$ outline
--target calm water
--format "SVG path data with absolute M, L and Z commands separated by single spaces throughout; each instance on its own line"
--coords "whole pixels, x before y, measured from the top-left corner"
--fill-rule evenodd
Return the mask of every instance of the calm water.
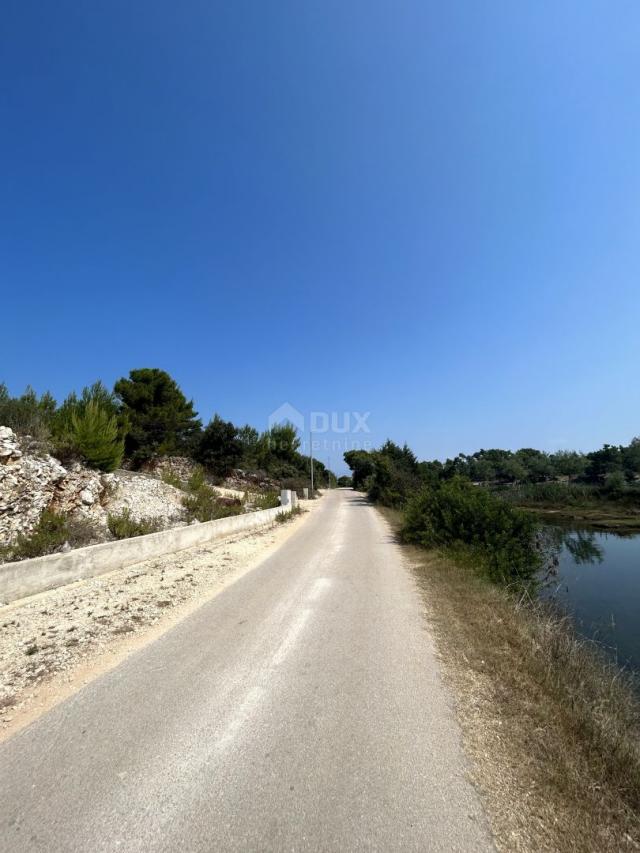
M 551 578 L 544 594 L 552 597 L 573 616 L 578 630 L 582 634 L 601 643 L 619 662 L 640 671 L 640 534 L 625 536 L 611 533 L 550 528 L 549 533 L 553 540 L 559 561 L 556 575 Z

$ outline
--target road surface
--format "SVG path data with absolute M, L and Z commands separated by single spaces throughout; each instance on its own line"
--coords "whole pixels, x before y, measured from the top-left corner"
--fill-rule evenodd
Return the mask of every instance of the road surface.
M 467 780 L 467 769 L 449 698 L 439 676 L 419 594 L 385 523 L 361 495 L 338 489 L 325 496 L 312 516 L 277 552 L 178 625 L 0 746 L 0 851 L 79 851 L 324 851 L 484 851 L 493 849 L 476 793 Z

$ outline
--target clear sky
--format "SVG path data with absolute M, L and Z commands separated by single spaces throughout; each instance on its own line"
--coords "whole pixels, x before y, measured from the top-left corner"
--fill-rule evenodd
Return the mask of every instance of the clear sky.
M 370 412 L 368 441 L 406 440 L 425 459 L 491 446 L 590 449 L 605 442 L 626 442 L 640 431 L 640 6 L 636 1 L 398 0 L 234 0 L 45 2 L 6 0 L 0 34 L 0 375 L 15 394 L 28 383 L 61 397 L 99 377 L 109 384 L 133 367 L 161 366 L 176 378 L 207 420 L 215 410 L 227 418 L 264 427 L 270 412 L 286 400 L 301 410 Z

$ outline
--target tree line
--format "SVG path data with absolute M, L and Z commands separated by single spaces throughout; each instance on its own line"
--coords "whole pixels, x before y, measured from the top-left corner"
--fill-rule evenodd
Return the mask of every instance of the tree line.
M 472 563 L 494 581 L 506 584 L 531 582 L 541 565 L 541 554 L 536 539 L 538 527 L 534 517 L 502 498 L 513 490 L 508 485 L 525 484 L 531 490 L 548 488 L 545 483 L 567 480 L 572 483 L 559 483 L 555 488 L 568 494 L 581 490 L 581 500 L 587 492 L 601 493 L 608 499 L 638 495 L 632 484 L 640 473 L 640 439 L 635 438 L 626 446 L 605 445 L 592 453 L 562 452 L 551 454 L 527 448 L 513 452 L 504 450 L 481 450 L 472 455 L 461 454 L 445 461 L 419 461 L 408 445 L 400 446 L 391 441 L 374 451 L 352 450 L 343 455 L 351 471 L 353 488 L 366 491 L 372 501 L 402 512 L 401 536 L 405 541 L 428 547 L 446 548 L 458 561 L 470 558 Z
M 110 391 L 100 380 L 85 388 L 79 395 L 72 391 L 59 405 L 49 391 L 39 395 L 29 386 L 21 396 L 11 397 L 6 384 L 0 384 L 0 425 L 7 426 L 22 436 L 30 436 L 35 443 L 61 460 L 80 459 L 91 467 L 105 471 L 113 471 L 124 463 L 135 470 L 158 456 L 183 455 L 196 461 L 215 477 L 224 479 L 235 468 L 262 473 L 290 488 L 302 488 L 309 479 L 309 459 L 300 452 L 300 439 L 293 425 L 281 423 L 262 433 L 250 425 L 236 426 L 216 413 L 205 426 L 195 409 L 193 400 L 187 398 L 175 380 L 165 371 L 155 368 L 142 368 L 129 371 L 129 376 L 118 379 Z M 335 477 L 320 460 L 314 460 L 314 470 L 318 486 L 334 483 Z
M 603 486 L 630 483 L 640 478 L 640 438 L 635 438 L 627 445 L 605 445 L 600 449 L 586 454 L 574 451 L 561 451 L 550 453 L 530 448 L 513 451 L 498 449 L 482 449 L 471 455 L 460 454 L 443 462 L 437 460 L 419 462 L 407 445 L 400 447 L 389 440 L 379 451 L 349 451 L 345 456 L 345 461 L 352 468 L 355 488 L 361 488 L 378 463 L 382 469 L 391 468 L 398 482 L 397 487 L 403 492 L 402 481 L 406 479 L 429 482 L 461 476 L 477 483 L 488 485 L 529 484 L 558 481 L 567 481 Z

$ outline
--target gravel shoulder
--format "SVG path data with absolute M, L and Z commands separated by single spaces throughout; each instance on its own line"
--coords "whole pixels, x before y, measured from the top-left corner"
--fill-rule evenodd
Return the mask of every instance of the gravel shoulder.
M 67 585 L 0 608 L 0 741 L 4 740 L 102 673 L 113 668 L 134 651 L 152 641 L 269 556 L 305 522 L 319 502 L 301 502 L 306 511 L 288 523 L 234 536 L 137 564 L 108 574 Z

